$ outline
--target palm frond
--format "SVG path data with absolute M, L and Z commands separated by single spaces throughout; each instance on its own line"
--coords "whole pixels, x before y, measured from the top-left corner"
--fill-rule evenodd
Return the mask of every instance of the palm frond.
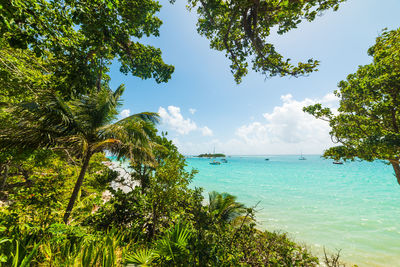
M 150 266 L 157 257 L 157 254 L 151 249 L 147 249 L 143 248 L 145 249 L 138 249 L 137 251 L 130 255 L 126 255 L 125 258 L 125 262 L 128 263 L 132 263 L 137 264 L 140 266 Z
M 121 84 L 115 91 L 113 94 L 114 99 L 119 100 L 125 90 L 125 85 Z
M 209 212 L 214 215 L 216 219 L 222 222 L 227 223 L 244 214 L 246 210 L 245 205 L 236 201 L 236 197 L 227 193 L 219 193 L 215 191 L 209 192 Z
M 66 103 L 54 93 L 49 92 L 39 93 L 39 97 L 37 102 L 28 102 L 15 105 L 10 108 L 10 113 L 15 119 L 16 123 L 2 130 L 0 137 L 0 149 L 5 148 L 37 148 L 57 145 L 57 139 L 61 137 L 79 132 L 79 127 L 72 112 Z
M 123 87 L 120 87 L 114 92 L 110 89 L 104 86 L 103 86 L 100 91 L 97 91 L 89 95 L 83 96 L 79 98 L 72 101 L 71 104 L 74 108 L 77 117 L 80 118 L 79 121 L 85 121 L 85 131 L 89 133 L 95 131 L 100 128 L 104 126 L 112 123 L 115 119 L 118 113 L 118 108 L 120 104 L 120 97 L 123 91 Z
M 151 140 L 156 134 L 155 124 L 159 118 L 157 113 L 147 112 L 132 115 L 122 120 L 112 123 L 116 118 L 121 96 L 125 86 L 121 86 L 114 92 L 104 85 L 100 91 L 95 91 L 87 95 L 80 96 L 69 101 L 65 101 L 54 92 L 39 92 L 35 101 L 16 105 L 10 108 L 15 119 L 15 124 L 0 130 L 0 150 L 12 148 L 29 149 L 55 147 L 60 146 L 67 147 L 70 151 L 79 156 L 89 149 L 95 152 L 107 149 L 119 157 L 125 157 L 154 167 L 153 144 Z
M 122 144 L 120 140 L 119 139 L 115 139 L 111 138 L 113 139 L 108 139 L 98 142 L 95 143 L 92 147 L 92 151 L 96 152 L 105 150 L 106 149 L 110 149 L 110 150 L 115 146 L 121 145 Z
M 143 121 L 148 122 L 153 124 L 157 124 L 159 121 L 159 114 L 154 112 L 144 112 L 140 113 L 134 114 L 118 121 L 117 124 L 124 123 L 128 122 L 132 120 L 136 121 L 139 119 Z
M 103 128 L 102 133 L 103 137 L 112 138 L 116 139 L 121 140 L 121 144 L 116 146 L 110 147 L 109 150 L 110 152 L 119 158 L 126 157 L 130 159 L 131 161 L 135 159 L 139 160 L 143 160 L 151 165 L 155 162 L 153 152 L 153 142 L 150 141 L 155 132 L 153 125 L 136 118 L 132 118 L 131 120 L 116 123 Z
M 166 235 L 157 242 L 157 248 L 156 252 L 159 256 L 167 261 L 173 260 L 175 263 L 184 261 L 188 255 L 189 252 L 187 248 L 191 234 L 190 228 L 186 225 L 179 222 L 174 225 L 172 229 L 169 229 L 166 233 Z

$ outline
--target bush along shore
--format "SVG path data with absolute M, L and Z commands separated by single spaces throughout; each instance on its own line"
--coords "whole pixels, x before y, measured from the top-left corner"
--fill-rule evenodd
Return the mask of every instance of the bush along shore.
M 1 194 L 3 204 L 0 210 L 0 258 L 1 266 L 121 266 L 132 264 L 143 266 L 293 266 L 318 266 L 320 261 L 306 248 L 293 242 L 284 234 L 257 230 L 254 215 L 254 209 L 237 202 L 235 197 L 227 193 L 209 192 L 208 201 L 204 201 L 201 188 L 189 189 L 188 185 L 196 173 L 184 171 L 185 161 L 171 141 L 154 133 L 152 137 L 154 162 L 130 161 L 130 171 L 124 170 L 114 162 L 109 162 L 102 153 L 97 153 L 91 158 L 78 198 L 67 223 L 63 223 L 63 215 L 68 203 L 69 195 L 74 186 L 74 181 L 79 172 L 78 166 L 81 159 L 69 157 L 57 150 L 38 149 L 23 158 L 14 160 L 9 166 L 7 182 L 3 186 Z M 323 260 L 327 266 L 342 266 L 334 256 Z M 29 176 L 27 181 L 24 172 Z

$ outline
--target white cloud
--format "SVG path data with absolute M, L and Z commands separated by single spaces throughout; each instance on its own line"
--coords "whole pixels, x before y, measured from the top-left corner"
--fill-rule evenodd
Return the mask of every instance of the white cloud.
M 196 123 L 189 119 L 184 119 L 181 113 L 180 112 L 180 108 L 175 106 L 168 106 L 168 112 L 165 108 L 161 107 L 159 108 L 158 112 L 162 120 L 162 122 L 172 129 L 183 135 L 188 134 L 188 133 L 197 129 L 197 127 Z
M 281 96 L 283 105 L 274 107 L 272 112 L 262 114 L 266 121 L 259 121 L 244 125 L 238 128 L 235 133 L 239 140 L 250 147 L 255 147 L 260 153 L 263 148 L 266 153 L 280 153 L 296 153 L 296 150 L 302 150 L 307 153 L 319 153 L 328 146 L 331 145 L 329 133 L 330 128 L 327 122 L 315 119 L 314 117 L 302 111 L 302 107 L 318 103 L 322 103 L 327 106 L 333 107 L 337 105 L 338 99 L 333 94 L 329 94 L 320 99 L 313 100 L 307 98 L 301 101 L 294 100 L 291 94 Z
M 322 103 L 332 106 L 337 106 L 338 102 L 339 102 L 339 98 L 333 93 L 330 93 L 326 95 L 318 102 Z
M 189 108 L 189 112 L 193 115 L 197 110 L 193 108 Z
M 213 131 L 209 128 L 206 126 L 199 129 L 201 130 L 203 136 L 211 136 L 213 135 Z
M 262 114 L 264 119 L 256 121 L 252 120 L 236 129 L 232 138 L 223 137 L 223 141 L 217 139 L 200 142 L 202 141 L 183 140 L 178 146 L 182 153 L 191 154 L 196 154 L 208 152 L 215 146 L 217 152 L 220 152 L 233 155 L 242 154 L 246 155 L 265 154 L 300 154 L 300 152 L 307 153 L 319 154 L 329 147 L 333 145 L 329 135 L 330 128 L 327 122 L 316 119 L 312 116 L 302 111 L 304 106 L 320 103 L 334 109 L 338 106 L 338 99 L 332 94 L 326 95 L 320 99 L 311 99 L 295 100 L 291 94 L 281 96 L 282 104 L 273 108 L 272 111 Z
M 210 128 L 206 126 L 202 127 L 197 126 L 197 124 L 189 118 L 184 118 L 179 107 L 173 106 L 168 106 L 168 108 L 166 109 L 162 107 L 159 108 L 158 112 L 162 120 L 162 123 L 168 128 L 175 131 L 181 135 L 186 135 L 193 131 L 200 131 L 203 136 L 212 136 L 213 132 Z
M 125 109 L 121 111 L 120 116 L 122 119 L 127 117 L 130 116 L 130 109 Z

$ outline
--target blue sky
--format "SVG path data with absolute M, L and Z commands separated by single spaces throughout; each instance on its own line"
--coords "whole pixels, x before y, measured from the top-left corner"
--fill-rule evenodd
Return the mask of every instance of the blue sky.
M 327 12 L 313 22 L 300 24 L 299 28 L 281 36 L 273 34 L 269 39 L 284 56 L 291 58 L 293 62 L 314 58 L 321 61 L 318 72 L 313 73 L 307 77 L 295 78 L 282 78 L 278 77 L 266 79 L 261 74 L 250 71 L 239 86 L 235 83 L 229 69 L 230 62 L 225 58 L 224 53 L 209 49 L 209 40 L 196 33 L 196 12 L 189 12 L 185 7 L 185 1 L 179 0 L 172 6 L 168 1 L 161 0 L 163 7 L 158 15 L 164 23 L 160 30 L 160 37 L 147 39 L 145 42 L 161 49 L 164 61 L 175 66 L 175 71 L 170 81 L 165 84 L 158 84 L 153 80 L 144 80 L 120 74 L 118 64 L 113 65 L 111 71 L 112 85 L 114 89 L 121 83 L 125 84 L 124 103 L 121 116 L 144 111 L 160 112 L 162 119 L 158 129 L 168 131 L 168 135 L 177 145 L 182 153 L 189 155 L 212 151 L 215 145 L 216 151 L 236 155 L 289 154 L 318 154 L 331 145 L 328 125 L 301 112 L 301 107 L 317 102 L 321 102 L 334 108 L 337 104 L 337 100 L 332 94 L 340 80 L 345 79 L 347 75 L 356 71 L 357 66 L 370 63 L 371 59 L 367 54 L 367 50 L 373 43 L 383 28 L 394 29 L 399 27 L 400 0 L 349 0 L 341 6 L 337 12 Z

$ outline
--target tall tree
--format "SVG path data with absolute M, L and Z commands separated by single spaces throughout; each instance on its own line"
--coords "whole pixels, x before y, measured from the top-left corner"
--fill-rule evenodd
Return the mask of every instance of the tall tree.
M 346 0 L 230 0 L 226 1 L 220 0 L 188 0 L 189 8 L 196 9 L 199 16 L 197 29 L 200 34 L 210 39 L 210 47 L 219 51 L 224 51 L 226 55 L 232 62 L 230 67 L 237 84 L 247 73 L 250 60 L 252 69 L 267 76 L 298 76 L 310 73 L 316 69 L 319 62 L 310 58 L 306 63 L 298 63 L 297 66 L 291 64 L 290 59 L 286 59 L 276 50 L 274 45 L 267 40 L 272 30 L 276 29 L 278 34 L 283 34 L 297 27 L 303 20 L 312 21 L 322 12 L 330 9 L 337 10 L 341 2 Z
M 390 31 L 385 30 L 376 40 L 376 44 L 368 50 L 368 54 L 374 58 L 372 63 L 358 68 L 357 72 L 348 76 L 346 81 L 342 81 L 338 84 L 339 90 L 334 92 L 340 99 L 340 106 L 337 113 L 333 113 L 329 108 L 323 108 L 320 103 L 303 109 L 317 118 L 329 121 L 332 129 L 330 133 L 334 141 L 342 145 L 333 147 L 325 151 L 324 156 L 336 159 L 351 159 L 359 158 L 369 161 L 378 159 L 387 161 L 393 166 L 398 183 L 400 184 L 400 67 L 400 28 Z
M 159 28 L 163 22 L 155 16 L 161 7 L 157 1 L 151 0 L 98 0 L 90 1 L 58 0 L 3 0 L 0 4 L 0 39 L 13 48 L 33 51 L 37 57 L 46 58 L 50 55 L 58 66 L 54 70 L 55 78 L 53 86 L 67 96 L 73 94 L 86 93 L 85 90 L 96 87 L 99 91 L 102 80 L 108 80 L 108 68 L 113 61 L 117 59 L 121 65 L 121 72 L 139 77 L 143 79 L 153 78 L 158 82 L 167 82 L 175 68 L 164 63 L 159 49 L 141 43 L 137 40 L 144 36 L 159 36 Z
M 146 126 L 158 122 L 158 114 L 148 112 L 136 114 L 115 122 L 120 97 L 124 90 L 122 85 L 114 92 L 104 85 L 102 89 L 67 102 L 63 101 L 56 93 L 43 93 L 36 102 L 20 104 L 14 111 L 20 119 L 18 124 L 1 132 L 0 139 L 0 149 L 17 148 L 21 149 L 47 147 L 63 147 L 74 153 L 82 159 L 82 166 L 63 219 L 67 223 L 76 199 L 78 195 L 86 173 L 90 159 L 95 153 L 107 150 L 120 157 L 134 157 L 133 151 L 137 150 L 144 151 L 151 155 L 151 151 L 148 147 L 149 139 L 147 134 L 153 130 L 146 130 Z

